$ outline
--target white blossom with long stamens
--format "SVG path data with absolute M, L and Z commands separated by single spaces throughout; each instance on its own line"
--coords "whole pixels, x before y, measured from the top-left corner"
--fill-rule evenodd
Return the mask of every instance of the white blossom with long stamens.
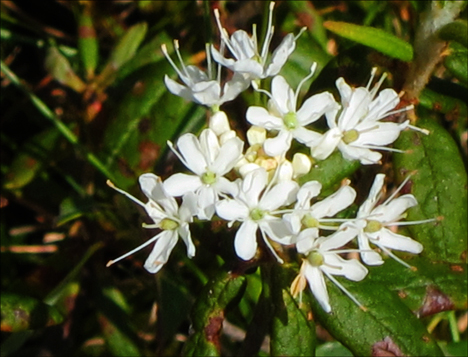
M 316 132 L 306 128 L 306 126 L 316 121 L 325 114 L 331 111 L 336 111 L 339 107 L 331 94 L 327 92 L 320 93 L 309 98 L 304 102 L 300 109 L 297 109 L 298 96 L 300 88 L 304 82 L 314 74 L 317 65 L 314 63 L 308 76 L 303 79 L 294 93 L 286 81 L 282 76 L 275 76 L 272 81 L 272 90 L 271 94 L 262 90 L 262 92 L 267 94 L 270 98 L 268 105 L 268 110 L 262 107 L 253 106 L 248 108 L 246 115 L 247 120 L 254 125 L 262 127 L 270 131 L 277 131 L 278 133 L 275 137 L 266 139 L 264 146 L 265 153 L 271 156 L 283 155 L 289 150 L 293 138 L 302 143 L 310 146 L 319 141 L 322 135 Z
M 181 173 L 177 173 L 168 178 L 164 183 L 164 187 L 169 194 L 175 196 L 182 196 L 189 192 L 195 193 L 197 197 L 197 204 L 198 210 L 197 215 L 199 219 L 210 220 L 215 212 L 215 204 L 221 195 L 226 194 L 235 195 L 237 192 L 237 185 L 224 177 L 232 169 L 242 156 L 243 142 L 237 137 L 232 138 L 221 144 L 219 142 L 218 138 L 213 130 L 207 128 L 201 132 L 199 140 L 195 135 L 189 133 L 185 134 L 180 137 L 177 142 L 178 151 L 174 150 L 171 142 L 167 143 L 188 169 L 190 169 L 195 175 Z
M 409 110 L 412 106 L 396 110 L 392 110 L 401 102 L 398 94 L 392 89 L 383 89 L 376 98 L 377 91 L 385 78 L 385 74 L 373 89 L 368 90 L 375 73 L 375 68 L 367 87 L 352 88 L 341 77 L 335 82 L 341 96 L 342 110 L 338 117 L 339 110 L 330 111 L 326 113 L 327 121 L 330 128 L 319 141 L 315 142 L 311 149 L 311 154 L 315 159 L 324 160 L 337 148 L 341 151 L 343 157 L 349 160 L 358 160 L 363 164 L 377 164 L 383 155 L 373 150 L 402 151 L 386 147 L 397 139 L 401 131 L 409 127 L 416 130 L 425 131 L 411 126 L 408 120 L 402 123 L 385 122 L 381 121 L 390 115 Z
M 140 176 L 139 180 L 142 191 L 148 199 L 147 203 L 142 202 L 126 192 L 116 187 L 108 180 L 108 185 L 144 208 L 155 224 L 145 225 L 146 228 L 157 228 L 162 230 L 161 232 L 138 247 L 114 260 L 108 261 L 107 267 L 123 259 L 147 246 L 152 243 L 156 242 L 151 252 L 144 265 L 145 269 L 152 273 L 157 273 L 167 261 L 180 236 L 186 245 L 188 258 L 192 258 L 195 254 L 195 247 L 191 239 L 189 225 L 195 212 L 196 201 L 193 194 L 184 196 L 182 205 L 179 207 L 175 199 L 165 191 L 160 178 L 153 174 L 148 173 Z
M 396 198 L 395 196 L 407 181 L 409 176 L 400 186 L 384 203 L 377 205 L 382 193 L 385 176 L 384 174 L 377 174 L 370 191 L 369 196 L 359 209 L 356 220 L 351 224 L 359 229 L 358 238 L 358 243 L 361 250 L 361 257 L 364 263 L 368 265 L 379 265 L 384 263 L 381 257 L 377 252 L 370 250 L 370 243 L 374 244 L 402 264 L 408 267 L 411 267 L 388 250 L 391 249 L 409 252 L 415 254 L 419 254 L 423 249 L 422 244 L 408 237 L 393 232 L 390 228 L 393 226 L 434 222 L 436 219 L 408 222 L 399 222 L 405 215 L 405 211 L 410 208 L 417 205 L 417 199 L 411 194 L 406 194 Z
M 209 51 L 207 50 L 208 74 L 198 68 L 198 67 L 191 65 L 186 66 L 183 61 L 179 51 L 179 45 L 176 39 L 173 44 L 180 63 L 181 69 L 176 65 L 169 55 L 166 46 L 163 44 L 161 48 L 165 56 L 180 78 L 184 85 L 178 83 L 165 75 L 164 79 L 166 86 L 170 92 L 187 100 L 195 102 L 218 110 L 219 106 L 226 102 L 233 100 L 250 85 L 250 82 L 244 78 L 241 74 L 236 74 L 222 86 L 219 68 L 216 76 L 211 68 L 212 64 Z
M 272 24 L 274 2 L 271 1 L 267 30 L 261 51 L 260 53 L 257 41 L 256 27 L 254 24 L 252 37 L 243 30 L 237 30 L 230 36 L 222 26 L 220 20 L 219 9 L 214 10 L 217 23 L 222 41 L 232 54 L 234 58 L 228 58 L 224 57 L 223 51 L 218 51 L 213 45 L 211 48 L 213 59 L 235 73 L 241 74 L 246 78 L 250 80 L 262 79 L 268 77 L 278 74 L 290 55 L 294 51 L 296 44 L 296 40 L 300 35 L 304 29 L 296 36 L 292 34 L 287 35 L 273 53 L 270 60 L 268 61 L 269 46 L 274 32 L 274 28 Z
M 257 249 L 257 230 L 260 229 L 264 241 L 278 261 L 282 263 L 281 259 L 275 252 L 268 239 L 275 241 L 282 244 L 290 244 L 291 233 L 282 219 L 276 216 L 276 211 L 281 207 L 292 203 L 299 185 L 293 181 L 283 181 L 273 184 L 275 178 L 268 183 L 268 174 L 264 168 L 258 168 L 248 172 L 243 180 L 239 181 L 239 193 L 232 199 L 224 199 L 216 203 L 216 212 L 218 216 L 226 220 L 230 221 L 230 226 L 236 221 L 242 222 L 236 234 L 234 243 L 236 252 L 239 257 L 244 260 L 249 260 L 253 258 Z
M 335 215 L 352 204 L 356 196 L 355 190 L 348 185 L 344 185 L 336 192 L 322 200 L 311 205 L 311 200 L 319 194 L 321 189 L 321 184 L 317 181 L 309 181 L 300 188 L 297 194 L 297 200 L 294 208 L 291 213 L 287 213 L 282 217 L 288 224 L 295 237 L 295 241 L 298 252 L 302 253 L 311 249 L 312 239 L 319 238 L 319 230 L 338 230 L 339 226 L 333 226 L 330 224 L 352 221 L 345 219 L 329 218 Z
M 310 236 L 311 243 L 309 250 L 305 252 L 306 259 L 304 259 L 298 276 L 292 284 L 292 294 L 295 295 L 298 291 L 293 287 L 302 286 L 301 290 L 305 285 L 297 282 L 306 279 L 312 293 L 326 313 L 330 313 L 332 310 L 324 276 L 331 280 L 337 286 L 361 308 L 365 309 L 360 302 L 337 281 L 333 276 L 335 275 L 342 276 L 349 280 L 356 281 L 361 281 L 367 275 L 368 271 L 358 260 L 354 259 L 347 260 L 342 258 L 339 254 L 354 251 L 348 249 L 340 250 L 339 248 L 345 245 L 354 238 L 357 233 L 355 228 L 351 227 L 346 227 L 329 236 L 316 238 Z

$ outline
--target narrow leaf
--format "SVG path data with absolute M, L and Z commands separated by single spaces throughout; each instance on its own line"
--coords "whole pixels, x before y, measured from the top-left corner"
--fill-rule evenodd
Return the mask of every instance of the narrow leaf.
M 444 59 L 444 65 L 453 75 L 456 78 L 466 85 L 468 82 L 468 49 L 459 45 L 453 44 L 450 46 L 451 54 Z
M 86 88 L 85 84 L 75 73 L 66 57 L 60 53 L 56 47 L 50 47 L 47 52 L 45 63 L 46 69 L 53 78 L 62 84 L 71 88 L 79 93 L 83 92 Z
M 432 223 L 409 225 L 408 230 L 414 238 L 423 244 L 424 248 L 423 255 L 435 261 L 453 263 L 461 263 L 466 262 L 467 246 L 467 175 L 458 148 L 452 138 L 445 129 L 436 123 L 435 117 L 422 108 L 419 108 L 420 118 L 418 122 L 418 126 L 429 130 L 431 134 L 427 135 L 414 131 L 404 131 L 395 144 L 396 148 L 408 152 L 401 154 L 394 154 L 395 169 L 400 180 L 404 179 L 409 174 L 415 172 L 409 181 L 407 191 L 415 196 L 419 205 L 408 210 L 408 221 L 433 218 L 439 221 Z
M 385 285 L 378 284 L 369 280 L 365 280 L 358 283 L 351 283 L 343 279 L 339 281 L 352 293 L 355 298 L 366 307 L 367 311 L 361 309 L 335 286 L 327 281 L 327 285 L 332 309 L 332 313 L 326 313 L 314 299 L 312 299 L 312 306 L 315 318 L 339 341 L 344 345 L 356 356 L 443 356 L 435 340 L 430 336 L 422 322 L 406 307 L 397 294 L 388 290 Z
M 455 41 L 463 45 L 466 49 L 468 46 L 468 29 L 467 22 L 462 20 L 457 20 L 446 25 L 441 29 L 440 29 L 438 34 L 440 39 L 447 41 Z
M 91 8 L 88 3 L 84 3 L 83 11 L 79 14 L 78 23 L 79 26 L 78 31 L 78 43 L 79 53 L 88 79 L 94 77 L 94 72 L 97 66 L 99 57 L 98 48 L 98 42 L 95 30 L 93 26 L 93 19 L 91 15 Z
M 218 356 L 221 354 L 220 347 L 220 338 L 224 317 L 224 311 L 229 304 L 240 295 L 244 293 L 246 278 L 242 276 L 235 276 L 229 273 L 222 272 L 208 282 L 199 296 L 195 304 L 191 315 L 193 332 L 185 345 L 184 352 L 185 356 Z
M 344 22 L 327 21 L 323 23 L 325 28 L 343 37 L 370 47 L 390 57 L 399 59 L 403 61 L 411 61 L 413 57 L 413 49 L 411 45 L 405 41 L 383 30 L 377 28 L 362 26 Z
M 286 269 L 280 266 L 273 266 L 272 295 L 274 309 L 270 333 L 270 351 L 273 356 L 315 356 L 315 324 L 307 318 L 307 314 L 304 303 L 300 303 L 290 294 L 290 285 L 292 280 Z M 300 304 L 304 305 L 304 309 L 301 308 Z
M 25 330 L 36 329 L 61 323 L 63 318 L 57 309 L 42 302 L 32 297 L 8 292 L 1 292 L 1 331 L 10 332 L 16 332 Z

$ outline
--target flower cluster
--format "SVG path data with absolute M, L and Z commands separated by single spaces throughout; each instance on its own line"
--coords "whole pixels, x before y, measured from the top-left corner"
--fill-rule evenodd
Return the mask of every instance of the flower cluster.
M 356 200 L 356 192 L 346 179 L 337 191 L 326 197 L 320 196 L 322 186 L 319 181 L 298 180 L 310 171 L 314 160 L 324 160 L 337 149 L 346 160 L 358 160 L 364 165 L 379 163 L 382 155 L 375 150 L 396 150 L 386 147 L 397 139 L 401 131 L 412 127 L 408 121 L 397 123 L 384 120 L 391 115 L 411 108 L 395 109 L 399 103 L 399 95 L 392 89 L 379 90 L 385 76 L 370 90 L 375 71 L 366 87 L 352 88 L 341 77 L 335 82 L 342 99 L 338 102 L 330 92 L 317 93 L 299 105 L 300 86 L 315 73 L 316 65 L 294 91 L 279 72 L 294 49 L 297 36 L 288 35 L 269 58 L 268 53 L 273 32 L 271 4 L 267 35 L 259 53 L 255 28 L 251 37 L 242 29 L 230 35 L 222 28 L 219 13 L 214 12 L 221 36 L 221 47 L 207 46 L 207 73 L 194 66 L 184 66 L 175 41 L 176 52 L 181 64 L 181 69 L 173 62 L 163 45 L 162 50 L 176 71 L 183 85 L 165 76 L 166 87 L 174 94 L 211 108 L 213 112 L 208 127 L 197 136 L 191 133 L 184 134 L 174 143 L 167 143 L 190 173 L 176 173 L 164 180 L 151 173 L 140 176 L 140 186 L 148 201 L 144 203 L 108 182 L 110 186 L 142 206 L 154 223 L 144 227 L 160 229 L 160 233 L 136 249 L 108 263 L 109 266 L 155 241 L 154 247 L 144 266 L 151 273 L 157 273 L 167 261 L 179 237 L 184 241 L 189 258 L 196 254 L 189 227 L 192 220 L 211 221 L 215 215 L 237 229 L 234 241 L 235 252 L 241 260 L 251 260 L 257 255 L 259 238 L 279 263 L 283 263 L 282 250 L 294 247 L 302 260 L 301 270 L 290 288 L 294 295 L 302 291 L 307 281 L 313 294 L 326 312 L 332 311 L 324 278 L 327 277 L 360 306 L 363 307 L 333 276 L 338 275 L 353 281 L 363 280 L 368 272 L 366 265 L 383 265 L 382 252 L 409 267 L 389 250 L 396 250 L 419 254 L 423 248 L 421 244 L 392 230 L 396 226 L 407 223 L 424 223 L 432 220 L 417 222 L 400 222 L 407 209 L 417 204 L 415 197 L 409 193 L 396 198 L 399 189 L 381 204 L 380 200 L 384 187 L 385 174 L 377 174 L 368 199 L 363 202 L 354 218 L 337 218 L 337 214 L 349 208 Z M 244 143 L 231 128 L 226 113 L 219 110 L 222 104 L 233 99 L 252 84 L 253 89 L 268 96 L 268 107 L 250 106 L 246 113 L 246 119 L 252 126 L 246 133 L 248 147 L 244 148 Z M 310 125 L 325 116 L 330 130 L 323 133 L 314 130 Z M 307 148 L 310 155 L 290 152 L 293 139 Z M 228 81 L 221 82 L 221 65 L 233 72 Z M 270 92 L 260 88 L 261 79 L 272 77 Z M 361 259 L 346 259 L 349 252 L 359 252 Z M 211 56 L 217 63 L 218 69 L 215 75 Z M 230 51 L 232 58 L 225 55 L 226 48 Z M 346 248 L 352 243 L 359 248 Z

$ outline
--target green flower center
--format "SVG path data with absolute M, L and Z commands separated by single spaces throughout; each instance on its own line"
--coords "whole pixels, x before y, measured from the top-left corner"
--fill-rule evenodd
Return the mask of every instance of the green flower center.
M 381 222 L 374 220 L 369 220 L 364 230 L 365 232 L 370 233 L 374 233 L 379 231 L 382 229 L 382 225 Z
M 285 125 L 288 130 L 294 130 L 297 126 L 298 124 L 297 117 L 296 113 L 292 112 L 288 112 L 283 118 L 284 125 Z
M 179 226 L 179 224 L 175 221 L 171 219 L 167 218 L 165 218 L 160 222 L 159 227 L 163 230 L 174 230 L 178 228 Z
M 250 212 L 250 216 L 252 220 L 256 221 L 260 220 L 265 216 L 265 212 L 257 207 Z
M 319 227 L 319 221 L 315 218 L 308 214 L 302 218 L 301 223 L 307 228 L 315 228 Z
M 312 251 L 307 257 L 308 262 L 314 267 L 318 267 L 324 264 L 324 259 L 322 254 L 321 254 L 317 251 Z
M 216 182 L 216 174 L 210 171 L 206 171 L 208 172 L 203 173 L 201 177 L 202 182 L 205 184 L 210 185 Z
M 359 138 L 359 133 L 357 130 L 353 129 L 352 130 L 346 131 L 344 132 L 343 137 L 342 139 L 344 143 L 349 144 L 355 141 Z

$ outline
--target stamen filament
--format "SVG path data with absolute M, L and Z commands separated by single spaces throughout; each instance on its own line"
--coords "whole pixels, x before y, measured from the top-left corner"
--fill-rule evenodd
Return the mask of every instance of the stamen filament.
M 107 185 L 116 191 L 122 194 L 144 208 L 145 208 L 145 204 L 133 196 L 123 190 L 122 190 L 117 187 L 109 180 L 107 180 L 106 183 Z
M 295 100 L 295 106 L 297 106 L 297 99 L 301 88 L 304 83 L 313 76 L 317 67 L 317 63 L 315 61 L 310 68 L 310 72 L 305 78 L 301 80 L 296 90 L 295 95 L 294 102 Z M 295 110 L 298 108 L 294 108 Z
M 367 311 L 367 308 L 358 301 L 344 286 L 340 283 L 330 274 L 322 270 L 323 273 L 344 293 L 360 308 L 365 311 Z
M 262 229 L 260 229 L 262 237 L 265 243 L 274 256 L 280 264 L 283 264 L 284 262 L 278 255 L 265 235 L 265 234 Z
M 129 252 L 113 260 L 110 260 L 106 265 L 106 267 L 108 267 L 121 260 L 125 258 L 142 249 L 155 241 L 160 238 L 160 234 L 157 235 L 146 242 L 137 247 Z
M 268 49 L 272 38 L 273 37 L 274 27 L 272 26 L 273 16 L 273 10 L 275 5 L 274 1 L 270 3 L 269 12 L 269 16 L 268 20 L 267 31 L 263 45 L 261 53 L 262 62 L 264 62 L 265 57 L 266 59 Z

